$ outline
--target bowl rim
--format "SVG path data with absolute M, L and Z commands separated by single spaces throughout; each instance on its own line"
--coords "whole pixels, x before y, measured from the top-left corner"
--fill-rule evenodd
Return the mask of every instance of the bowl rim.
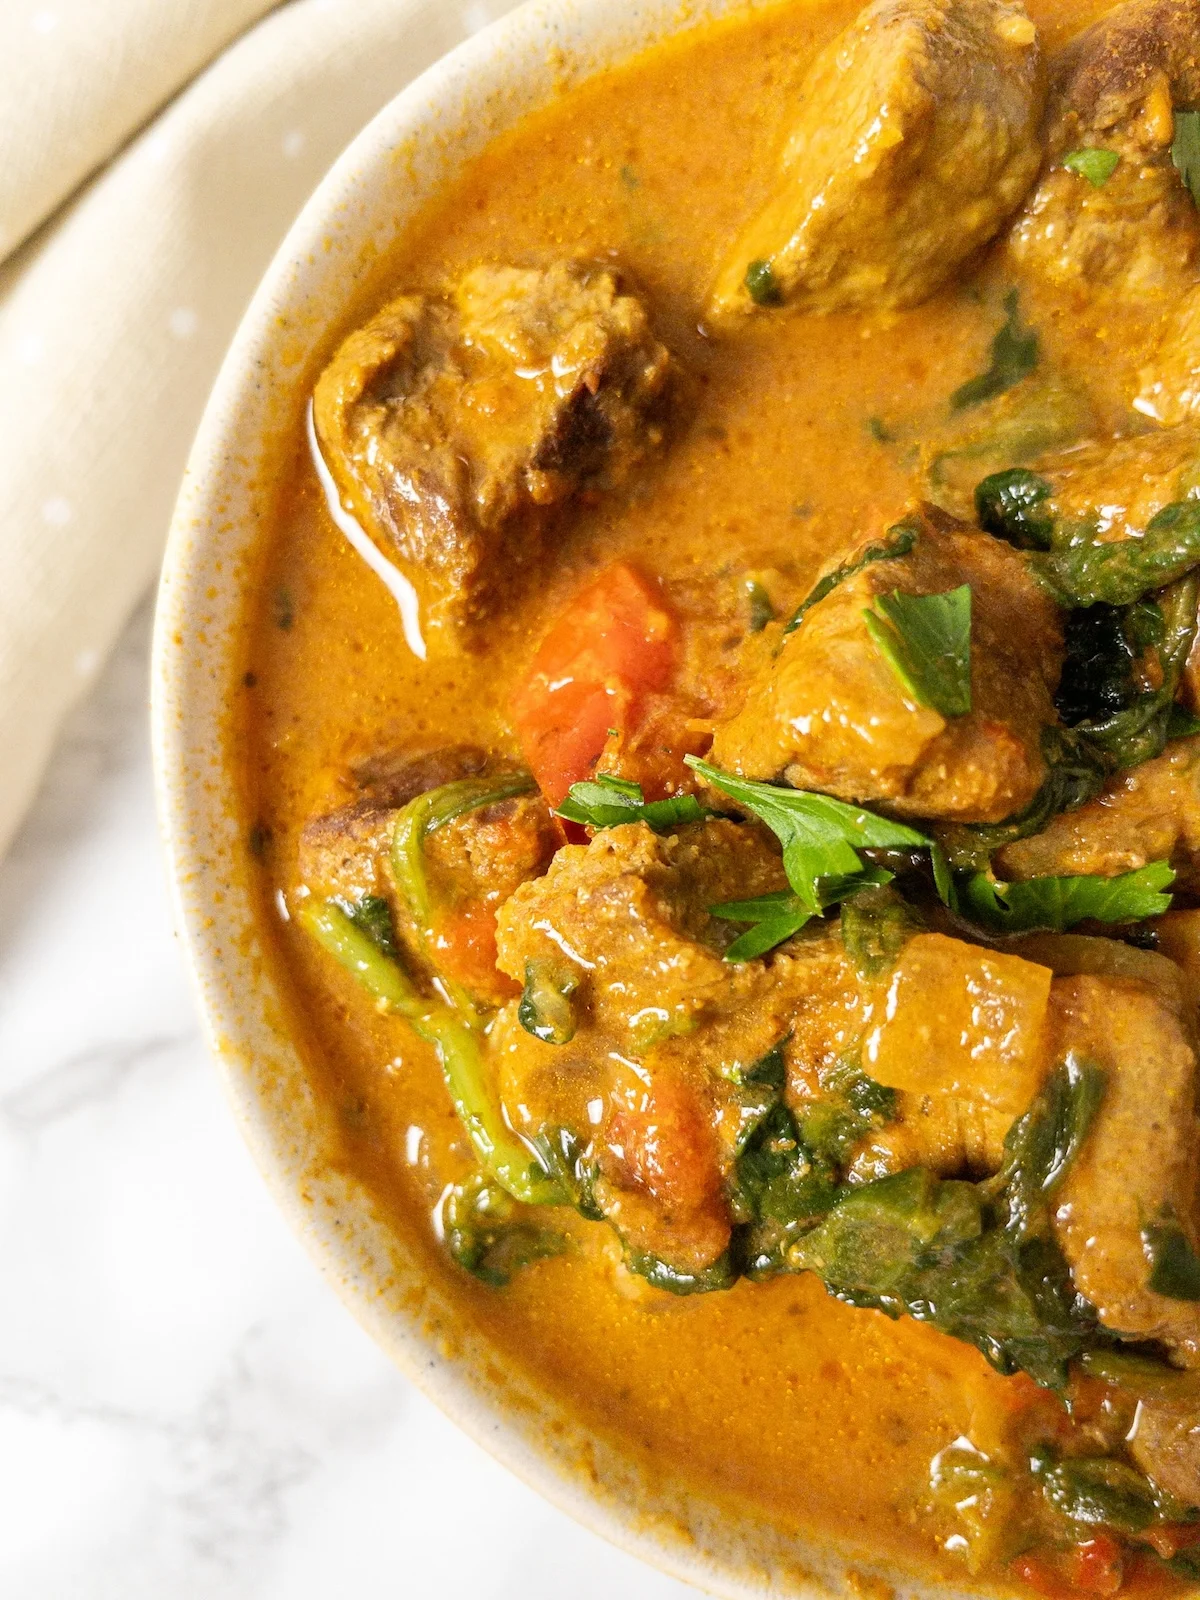
M 561 1450 L 548 1439 L 557 1427 L 580 1431 L 568 1412 L 516 1379 L 489 1391 L 469 1363 L 486 1351 L 486 1341 L 452 1327 L 404 1275 L 362 1190 L 343 1176 L 321 1178 L 320 1107 L 305 1099 L 303 1063 L 256 931 L 259 910 L 245 868 L 225 710 L 237 667 L 245 579 L 267 493 L 248 436 L 262 445 L 289 375 L 306 366 L 285 349 L 336 271 L 353 271 L 364 243 L 387 248 L 379 210 L 385 192 L 395 203 L 396 160 L 402 154 L 407 192 L 390 225 L 394 234 L 428 196 L 496 135 L 563 87 L 711 18 L 780 4 L 772 0 L 527 0 L 427 68 L 371 119 L 324 176 L 286 235 L 239 324 L 203 413 L 172 520 L 158 592 L 152 652 L 151 721 L 156 797 L 174 920 L 209 1044 L 229 1102 L 260 1171 L 293 1230 L 353 1314 L 392 1359 L 455 1424 L 536 1491 L 584 1526 L 673 1577 L 731 1600 L 770 1594 L 819 1595 L 840 1592 L 851 1571 L 877 1575 L 905 1596 L 955 1594 L 856 1546 L 806 1530 L 789 1532 L 747 1513 L 734 1529 L 724 1505 L 697 1512 L 696 1490 L 653 1483 L 591 1437 L 570 1438 Z M 310 343 L 321 344 L 331 319 L 314 319 Z M 347 1208 L 363 1210 L 362 1226 L 343 1228 Z M 529 1406 L 538 1414 L 534 1428 L 517 1419 Z

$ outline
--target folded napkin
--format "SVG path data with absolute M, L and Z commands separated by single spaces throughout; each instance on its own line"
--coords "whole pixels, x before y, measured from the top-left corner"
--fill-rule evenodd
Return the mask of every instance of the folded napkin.
M 154 576 L 189 447 L 209 388 L 242 311 L 288 225 L 323 172 L 358 129 L 408 81 L 461 40 L 512 8 L 516 0 L 298 0 L 273 8 L 270 0 L 6 0 L 0 8 L 0 590 L 0 853 L 33 796 L 62 717 L 90 682 L 126 618 Z

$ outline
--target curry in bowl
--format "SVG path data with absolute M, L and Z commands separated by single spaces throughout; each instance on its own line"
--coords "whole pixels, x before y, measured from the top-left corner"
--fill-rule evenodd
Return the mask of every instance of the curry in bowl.
M 566 92 L 495 141 L 347 293 L 308 406 L 284 452 L 258 607 L 247 628 L 243 736 L 264 918 L 302 1010 L 317 1090 L 340 1107 L 346 1160 L 398 1214 L 426 1216 L 431 1259 L 502 1354 L 670 1474 L 956 1585 L 1050 1594 L 1178 1593 L 1200 1576 L 1200 1131 L 1196 1107 L 1200 910 L 1200 3 L 1136 0 L 1112 10 L 998 0 L 787 1 L 704 24 Z

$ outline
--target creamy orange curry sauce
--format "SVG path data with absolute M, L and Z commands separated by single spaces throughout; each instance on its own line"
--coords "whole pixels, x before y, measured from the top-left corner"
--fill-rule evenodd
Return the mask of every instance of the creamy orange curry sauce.
M 1200 950 L 1200 754 L 1195 646 L 1200 519 L 1200 3 L 1138 0 L 1116 8 L 1006 0 L 787 1 L 705 24 L 561 96 L 494 143 L 332 307 L 329 341 L 279 467 L 280 490 L 247 639 L 244 727 L 247 843 L 320 1092 L 340 1110 L 347 1162 L 407 1226 L 418 1216 L 432 1264 L 509 1361 L 677 1479 L 964 1585 L 1050 1595 L 1179 1592 L 1200 1575 L 1200 1223 L 1195 1075 Z

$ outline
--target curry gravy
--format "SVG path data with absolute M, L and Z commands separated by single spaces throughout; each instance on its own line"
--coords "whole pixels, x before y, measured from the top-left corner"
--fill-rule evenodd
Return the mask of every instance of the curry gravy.
M 788 100 L 811 55 L 859 11 L 858 0 L 801 0 L 703 25 L 560 98 L 502 137 L 432 204 L 391 255 L 332 312 L 327 355 L 354 320 L 400 289 L 426 289 L 483 258 L 519 262 L 546 254 L 615 255 L 653 303 L 659 333 L 696 376 L 690 425 L 627 494 L 572 514 L 564 540 L 516 607 L 492 623 L 480 654 L 420 663 L 406 647 L 395 602 L 333 526 L 309 460 L 301 416 L 278 466 L 280 486 L 261 588 L 247 620 L 245 770 L 247 825 L 263 858 L 263 920 L 305 1024 L 319 1091 L 341 1107 L 348 1159 L 397 1215 L 426 1217 L 469 1158 L 432 1053 L 274 912 L 274 890 L 293 886 L 297 831 L 311 815 L 348 797 L 339 775 L 348 761 L 393 742 L 463 742 L 516 755 L 506 707 L 541 635 L 586 576 L 624 553 L 669 579 L 711 575 L 727 565 L 780 567 L 806 584 L 826 556 L 900 511 L 909 493 L 914 438 L 956 387 L 986 366 L 1001 295 L 986 273 L 912 311 L 874 320 L 848 315 L 763 319 L 721 342 L 696 327 L 705 295 L 729 239 L 763 198 Z M 1019 1392 L 972 1350 L 920 1325 L 838 1305 L 810 1275 L 680 1300 L 618 1284 L 609 1230 L 571 1222 L 575 1251 L 525 1270 L 503 1291 L 483 1288 L 442 1257 L 429 1226 L 429 1270 L 443 1275 L 507 1362 L 526 1368 L 588 1418 L 703 1490 L 745 1498 L 785 1526 L 840 1532 L 907 1559 L 937 1563 L 953 1583 L 969 1581 L 961 1563 L 938 1552 L 936 1527 L 924 1513 L 931 1457 L 961 1435 L 982 1445 Z M 1049 50 L 1103 9 L 1058 0 L 1029 7 Z M 1099 347 L 1115 331 L 1090 325 Z

